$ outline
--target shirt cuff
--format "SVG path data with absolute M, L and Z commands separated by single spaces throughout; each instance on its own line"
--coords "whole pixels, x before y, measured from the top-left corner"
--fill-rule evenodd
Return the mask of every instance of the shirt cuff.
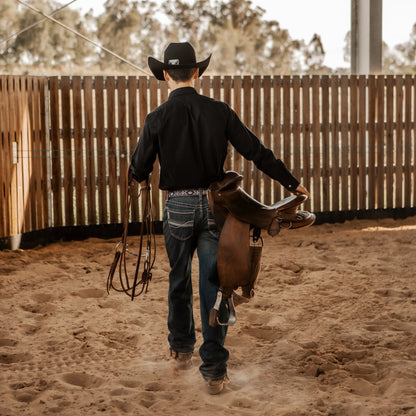
M 300 183 L 300 182 L 293 178 L 293 181 L 290 181 L 292 182 L 285 186 L 284 186 L 288 191 L 293 193 L 296 189 Z

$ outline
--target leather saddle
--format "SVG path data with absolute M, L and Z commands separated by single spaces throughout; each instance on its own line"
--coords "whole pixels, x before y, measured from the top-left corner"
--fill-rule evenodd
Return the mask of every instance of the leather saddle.
M 247 302 L 254 294 L 254 287 L 260 267 L 260 262 L 263 243 L 261 236 L 261 230 L 266 229 L 271 236 L 277 235 L 281 229 L 292 229 L 309 226 L 315 222 L 315 215 L 307 211 L 298 210 L 299 205 L 309 199 L 305 194 L 293 195 L 272 205 L 265 205 L 253 198 L 240 187 L 242 176 L 235 172 L 228 171 L 223 180 L 211 184 L 208 190 L 208 196 L 211 210 L 214 216 L 217 226 L 221 232 L 218 247 L 217 262 L 220 285 L 215 304 L 210 313 L 210 326 L 234 324 L 236 320 L 234 302 L 239 303 Z M 229 318 L 227 322 L 220 322 L 218 315 L 220 306 L 223 298 L 227 299 L 227 304 L 229 311 Z M 243 290 L 241 296 L 234 291 L 239 287 Z

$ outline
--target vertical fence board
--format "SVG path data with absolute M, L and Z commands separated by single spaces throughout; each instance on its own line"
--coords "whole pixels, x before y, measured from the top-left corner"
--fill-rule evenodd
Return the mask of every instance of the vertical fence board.
M 394 122 L 393 109 L 394 79 L 394 75 L 387 75 L 386 80 L 386 133 L 386 148 L 385 146 L 386 162 L 386 208 L 393 208 L 394 180 L 394 132 L 393 128 Z
M 252 89 L 251 84 L 252 78 L 249 76 L 243 76 L 243 97 L 244 101 L 243 105 L 244 113 L 244 122 L 250 129 L 252 128 L 251 123 L 251 97 Z M 251 174 L 251 164 L 248 160 L 244 158 L 243 161 L 243 188 L 249 193 L 251 193 L 251 185 L 252 181 Z
M 38 103 L 39 95 L 37 78 L 33 77 L 28 77 L 28 99 L 30 123 L 31 128 L 30 133 L 32 168 L 30 174 L 30 193 L 29 198 L 31 199 L 32 207 L 32 224 L 31 231 L 40 229 L 41 219 L 41 205 L 42 201 L 41 186 L 40 188 L 42 171 L 39 132 L 40 128 L 39 123 L 39 107 Z
M 224 76 L 223 80 L 223 84 L 222 88 L 223 92 L 223 101 L 227 103 L 228 105 L 232 106 L 232 77 L 228 75 L 229 76 Z M 221 84 L 221 79 L 220 81 L 220 86 Z
M 264 144 L 267 148 L 271 148 L 271 77 L 266 75 L 263 79 L 263 101 L 262 105 L 263 109 L 263 115 L 264 119 L 263 124 L 263 130 Z M 267 175 L 263 175 L 263 196 L 265 204 L 271 204 L 271 178 Z
M 413 143 L 412 141 L 413 149 L 413 195 L 412 206 L 416 206 L 416 76 L 413 76 L 412 80 L 413 90 Z
M 107 127 L 108 151 L 107 155 L 108 169 L 108 182 L 110 193 L 109 203 L 110 213 L 110 223 L 116 223 L 119 221 L 118 210 L 118 197 L 119 193 L 117 165 L 117 150 L 115 110 L 116 99 L 115 94 L 115 79 L 112 75 L 106 78 L 106 90 L 107 98 L 106 102 L 107 108 Z
M 10 114 L 10 104 L 9 81 L 10 77 L 2 76 L 2 82 L 3 98 L 2 102 L 4 110 L 2 124 L 4 131 L 3 137 L 4 141 L 4 157 L 3 159 L 5 163 L 4 170 L 5 168 L 5 179 L 4 184 L 5 200 L 7 204 L 7 209 L 5 210 L 6 220 L 7 218 L 5 230 L 7 232 L 6 236 L 14 234 L 13 223 L 13 218 L 15 214 L 12 211 L 13 199 L 12 192 L 12 179 L 13 175 L 12 152 L 13 131 L 11 131 Z
M 9 137 L 9 128 L 7 118 L 8 110 L 7 112 L 8 102 L 7 79 L 5 76 L 0 76 L 0 132 L 1 136 L 0 159 L 0 173 L 1 177 L 0 186 L 1 186 L 0 193 L 0 237 L 5 237 L 10 235 L 10 210 L 9 212 L 10 204 L 10 178 L 9 174 L 11 170 L 10 163 L 10 157 L 9 148 L 10 144 Z
M 16 163 L 12 163 L 11 176 L 11 208 L 10 212 L 11 218 L 11 231 L 12 235 L 16 235 L 20 233 L 20 224 L 18 215 L 22 211 L 19 211 L 18 200 L 18 187 L 20 183 L 18 176 L 18 167 Z M 15 83 L 14 77 L 8 77 L 8 93 L 10 98 L 9 101 L 9 126 L 11 135 L 10 136 L 10 149 L 12 154 L 12 146 L 14 141 L 17 145 L 16 138 L 16 133 L 17 129 L 16 120 Z
M 377 192 L 376 198 L 377 208 L 384 208 L 385 190 L 385 175 L 384 168 L 385 164 L 384 157 L 385 153 L 384 150 L 385 146 L 384 141 L 384 101 L 385 93 L 384 89 L 385 81 L 384 76 L 379 75 L 377 78 L 377 103 L 375 116 L 376 120 L 376 133 L 375 137 L 376 161 L 377 166 L 375 178 L 377 186 L 376 190 Z
M 242 102 L 241 98 L 242 84 L 242 78 L 239 76 L 234 77 L 233 89 L 234 97 L 234 105 L 233 107 L 237 115 L 242 119 Z M 233 158 L 232 169 L 240 173 L 242 172 L 241 159 L 241 155 L 233 148 Z
M 212 95 L 211 94 L 211 80 L 210 76 L 204 75 L 206 76 L 202 77 L 202 94 L 208 96 Z
M 22 131 L 25 142 L 26 150 L 22 155 L 24 182 L 24 207 L 26 216 L 24 232 L 32 231 L 37 229 L 37 195 L 36 188 L 38 171 L 36 164 L 37 163 L 36 156 L 36 138 L 37 134 L 35 128 L 35 115 L 34 110 L 32 77 L 25 77 L 21 93 L 21 105 L 20 110 L 22 121 Z
M 72 154 L 71 121 L 71 113 L 70 80 L 69 76 L 63 76 L 61 79 L 61 100 L 62 122 L 63 157 L 64 171 L 64 179 L 63 183 L 64 189 L 64 213 L 65 215 L 64 222 L 66 226 L 70 226 L 74 225 L 74 197 L 73 193 Z
M 76 211 L 76 225 L 85 225 L 85 203 L 84 184 L 85 180 L 84 171 L 83 131 L 82 130 L 82 103 L 81 80 L 80 76 L 74 76 L 72 79 L 73 111 L 74 139 L 75 176 L 75 184 L 76 206 L 75 213 Z
M 349 207 L 349 166 L 350 156 L 352 149 L 352 143 L 349 143 L 348 126 L 349 118 L 351 121 L 350 125 L 351 133 L 351 137 L 356 131 L 356 125 L 353 125 L 352 118 L 352 114 L 349 116 L 348 112 L 349 108 L 348 103 L 349 99 L 348 94 L 348 76 L 341 76 L 341 118 L 341 202 L 340 206 L 342 211 L 347 211 Z
M 363 75 L 359 75 L 359 117 L 358 115 L 359 122 L 359 142 L 358 149 L 359 157 L 358 155 L 359 167 L 359 180 L 358 184 L 359 194 L 359 209 L 366 209 L 366 199 L 367 197 L 366 192 L 367 188 L 366 183 L 366 172 L 367 168 L 366 163 L 366 152 L 367 148 L 366 143 L 366 122 L 367 124 L 366 115 L 366 77 Z
M 130 165 L 131 156 L 136 146 L 138 138 L 138 130 L 137 115 L 138 111 L 137 104 L 137 78 L 134 76 L 129 76 L 127 81 L 128 95 L 128 109 L 129 131 L 129 143 L 128 164 Z M 139 222 L 138 191 L 138 185 L 136 181 L 133 181 L 132 185 L 133 191 L 131 198 L 131 222 Z
M 7 209 L 6 192 L 7 186 L 5 174 L 6 167 L 5 152 L 5 144 L 6 146 L 5 135 L 4 108 L 4 102 L 7 97 L 8 96 L 3 94 L 3 77 L 0 77 L 0 238 L 8 235 L 7 225 L 8 219 Z
M 31 100 L 32 90 L 31 77 L 26 77 L 20 82 L 22 82 L 20 94 L 20 110 L 22 142 L 24 143 L 25 149 L 22 159 L 23 183 L 23 207 L 25 214 L 25 220 L 22 232 L 28 232 L 36 228 L 36 210 L 35 175 L 33 171 L 34 167 L 34 135 L 32 111 L 33 111 L 33 104 Z
M 33 182 L 34 188 L 33 192 L 35 200 L 35 209 L 36 213 L 34 218 L 35 222 L 34 229 L 37 230 L 44 228 L 43 221 L 43 204 L 42 179 L 44 174 L 43 169 L 42 162 L 46 155 L 42 151 L 42 141 L 41 118 L 40 93 L 39 87 L 41 78 L 34 77 L 29 80 L 32 86 L 32 92 L 30 100 L 32 104 L 32 111 L 33 141 L 33 170 L 32 175 L 35 177 Z
M 97 207 L 96 202 L 96 172 L 95 167 L 96 155 L 94 142 L 93 129 L 94 124 L 93 119 L 94 110 L 93 109 L 93 93 L 92 89 L 93 85 L 93 80 L 91 76 L 87 76 L 83 78 L 84 86 L 84 106 L 83 117 L 85 121 L 85 142 L 86 164 L 86 181 L 87 187 L 86 191 L 88 224 L 96 224 L 97 220 L 97 215 L 96 211 Z
M 100 224 L 104 224 L 108 223 L 108 210 L 106 186 L 107 180 L 106 161 L 106 157 L 105 122 L 104 90 L 104 78 L 98 75 L 95 79 L 95 96 L 96 108 L 95 112 L 96 118 L 96 130 L 97 152 L 97 174 L 98 196 L 98 211 Z
M 17 76 L 13 78 L 14 89 L 13 87 L 13 99 L 14 103 L 13 112 L 15 137 L 15 141 L 17 145 L 18 159 L 16 166 L 17 176 L 17 198 L 18 220 L 18 228 L 16 234 L 26 232 L 27 216 L 28 211 L 25 208 L 25 189 L 26 185 L 24 182 L 26 179 L 25 164 L 23 163 L 22 156 L 27 152 L 26 143 L 26 135 L 23 137 L 22 121 L 23 123 L 22 117 L 23 113 L 22 111 L 24 104 L 22 101 L 23 95 L 21 89 L 21 84 L 26 79 Z
M 350 144 L 349 148 L 350 160 L 350 201 L 351 199 L 350 208 L 352 210 L 358 210 L 358 198 L 359 194 L 358 187 L 358 149 L 359 127 L 358 123 L 359 119 L 359 113 L 358 80 L 356 75 L 352 75 L 350 78 L 350 103 L 349 107 L 350 115 Z
M 223 82 L 223 98 L 224 102 L 225 102 L 232 107 L 232 80 L 231 76 L 225 76 Z M 232 154 L 233 152 L 232 147 L 229 142 L 228 145 L 227 156 L 225 161 L 224 166 L 225 171 L 228 171 L 232 169 Z
M 147 86 L 147 77 L 143 76 L 139 76 L 139 119 L 140 133 L 142 131 L 145 119 L 148 112 L 148 107 Z
M 40 77 L 40 92 L 41 118 L 41 129 L 42 151 L 45 156 L 42 160 L 43 178 L 42 177 L 43 221 L 42 229 L 53 225 L 52 217 L 52 200 L 51 179 L 52 175 L 51 170 L 52 170 L 51 143 L 51 134 L 50 125 L 51 121 L 50 116 L 50 102 L 48 78 L 44 77 Z
M 291 76 L 283 76 L 283 142 L 282 151 L 283 149 L 282 159 L 287 167 L 291 171 L 292 169 L 292 163 L 291 144 L 292 140 L 291 129 Z M 288 192 L 285 189 L 284 195 L 288 196 Z
M 292 80 L 293 84 L 292 88 L 293 90 L 293 106 L 292 110 L 293 118 L 293 131 L 292 148 L 293 160 L 292 171 L 295 177 L 299 180 L 301 179 L 301 156 L 300 133 L 300 84 L 301 84 L 299 76 L 293 76 Z
M 257 75 L 253 77 L 253 131 L 256 136 L 261 140 L 261 90 L 261 77 Z M 260 172 L 254 164 L 252 164 L 252 169 L 253 195 L 255 199 L 260 200 L 262 199 L 261 190 Z
M 405 109 L 404 114 L 404 206 L 409 207 L 411 203 L 411 176 L 412 168 L 411 164 L 412 162 L 411 153 L 412 149 L 411 144 L 411 96 L 412 82 L 411 75 L 405 75 L 404 84 L 404 91 L 405 95 L 404 106 Z
M 18 212 L 19 228 L 18 233 L 26 232 L 30 226 L 30 203 L 26 210 L 26 194 L 28 186 L 28 164 L 24 163 L 24 159 L 28 154 L 26 122 L 23 118 L 27 118 L 26 97 L 24 84 L 26 81 L 26 77 L 14 77 L 14 99 L 15 105 L 14 110 L 16 139 L 18 152 L 17 174 L 18 182 L 18 194 L 17 198 L 18 206 Z
M 51 146 L 52 168 L 51 188 L 53 196 L 52 207 L 53 205 L 53 223 L 58 227 L 63 225 L 62 212 L 61 181 L 61 161 L 60 140 L 59 105 L 59 81 L 58 77 L 51 77 L 49 81 L 50 97 L 51 127 Z
M 281 144 L 280 139 L 281 141 L 281 76 L 273 76 L 273 115 L 272 113 L 273 120 L 273 126 L 272 130 L 273 138 L 273 150 L 276 157 L 280 159 L 283 159 Z M 277 181 L 273 181 L 273 197 L 274 201 L 279 201 L 282 197 L 282 188 Z
M 17 224 L 17 188 L 16 167 L 13 158 L 13 143 L 15 140 L 15 133 L 13 117 L 13 111 L 14 105 L 13 101 L 14 97 L 13 88 L 13 77 L 6 77 L 6 84 L 7 94 L 9 98 L 8 101 L 7 111 L 8 131 L 8 146 L 10 157 L 10 169 L 9 174 L 10 194 L 10 206 L 9 210 L 10 220 L 10 234 L 14 236 L 17 232 L 18 225 Z
M 377 94 L 375 76 L 370 74 L 368 77 L 368 136 L 367 145 L 366 149 L 368 161 L 368 181 L 367 185 L 368 189 L 368 208 L 372 210 L 375 206 L 375 197 L 377 185 L 376 182 L 376 168 L 375 161 L 376 159 L 375 154 L 376 142 L 375 138 L 376 130 L 375 126 L 376 116 Z
M 322 88 L 321 86 L 322 94 L 322 163 L 322 196 L 323 200 L 322 202 L 323 210 L 328 212 L 331 209 L 330 204 L 330 166 L 329 161 L 330 157 L 329 134 L 329 84 L 330 86 L 329 77 L 325 75 L 321 77 Z
M 24 232 L 28 232 L 36 229 L 36 177 L 39 172 L 34 171 L 36 162 L 35 155 L 35 138 L 33 106 L 32 98 L 33 92 L 32 77 L 25 77 L 24 82 L 22 85 L 22 91 L 21 100 L 22 104 L 20 108 L 22 121 L 22 131 L 24 138 L 26 149 L 23 160 L 23 171 L 25 176 L 24 181 L 24 207 L 26 216 Z
M 310 79 L 308 75 L 302 77 L 302 133 L 303 141 L 302 145 L 303 155 L 302 153 L 303 161 L 303 184 L 309 191 L 311 184 L 311 120 L 310 91 Z M 309 199 L 304 205 L 304 210 L 311 210 L 311 202 Z
M 329 197 L 332 201 L 332 210 L 337 212 L 340 208 L 340 174 L 339 176 L 340 168 L 340 150 L 339 142 L 340 138 L 339 133 L 339 89 L 338 91 L 339 78 L 335 76 L 330 78 L 331 92 L 331 152 L 332 158 L 330 164 L 331 168 L 330 173 L 330 179 L 332 179 L 330 196 Z
M 396 142 L 395 151 L 396 156 L 395 165 L 395 208 L 402 208 L 403 198 L 402 188 L 403 184 L 403 126 L 402 122 L 403 118 L 403 89 L 402 84 L 403 78 L 400 76 L 396 76 L 395 80 L 396 82 L 396 117 L 395 121 L 396 127 L 396 137 L 395 144 Z
M 9 219 L 8 223 L 10 236 L 16 234 L 16 226 L 17 216 L 16 207 L 17 209 L 16 192 L 12 185 L 16 186 L 15 174 L 16 175 L 12 152 L 12 144 L 14 140 L 14 134 L 12 121 L 11 117 L 12 111 L 11 109 L 12 105 L 13 94 L 11 90 L 12 78 L 10 77 L 5 77 L 5 82 L 4 89 L 7 95 L 8 99 L 6 100 L 5 117 L 7 125 L 6 151 L 9 153 L 5 155 L 8 166 L 7 172 L 8 176 L 8 196 L 9 204 L 8 211 Z
M 10 110 L 10 122 L 12 134 L 12 141 L 16 147 L 17 151 L 17 162 L 13 164 L 12 187 L 14 202 L 11 209 L 16 212 L 14 224 L 14 234 L 20 234 L 22 226 L 22 186 L 21 163 L 19 163 L 19 154 L 21 151 L 20 134 L 18 121 L 19 117 L 18 106 L 18 77 L 12 77 L 11 79 L 9 91 L 11 91 Z M 14 187 L 13 185 L 14 180 Z
M 213 94 L 212 97 L 217 100 L 221 100 L 221 77 L 217 75 L 214 75 L 212 79 Z
M 313 147 L 313 210 L 319 212 L 321 209 L 321 153 L 320 139 L 321 135 L 320 126 L 320 115 L 321 111 L 320 104 L 320 93 L 319 76 L 313 74 L 312 79 L 312 113 L 313 123 L 312 127 Z
M 127 134 L 127 127 L 126 122 L 127 118 L 126 99 L 126 80 L 124 76 L 119 76 L 117 79 L 117 111 L 118 115 L 117 119 L 118 123 L 118 139 L 119 153 L 118 157 L 119 161 L 119 181 L 120 185 L 119 198 L 120 215 L 121 215 L 120 221 L 123 221 L 124 212 L 123 208 L 125 203 L 126 195 L 128 163 L 127 162 L 128 157 Z

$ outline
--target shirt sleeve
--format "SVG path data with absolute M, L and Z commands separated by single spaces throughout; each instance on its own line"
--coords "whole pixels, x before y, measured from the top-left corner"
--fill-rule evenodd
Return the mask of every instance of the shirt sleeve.
M 291 173 L 287 168 L 282 160 L 275 157 L 271 149 L 265 147 L 253 132 L 245 126 L 234 111 L 230 107 L 230 114 L 227 127 L 228 138 L 231 143 L 240 154 L 247 159 L 253 161 L 256 167 L 273 179 L 278 181 L 288 190 L 292 192 L 297 188 L 299 182 Z
M 131 159 L 130 171 L 133 177 L 136 181 L 141 182 L 147 178 L 153 169 L 153 167 L 157 154 L 157 141 L 152 136 L 150 126 L 150 122 L 148 118 L 146 118 L 142 132 Z

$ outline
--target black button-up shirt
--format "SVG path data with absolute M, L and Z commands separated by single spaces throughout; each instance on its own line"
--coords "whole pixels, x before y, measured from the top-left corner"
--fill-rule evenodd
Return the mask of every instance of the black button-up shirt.
M 299 183 L 292 175 L 280 159 L 276 159 L 272 151 L 264 146 L 260 141 L 240 120 L 237 115 L 226 103 L 201 95 L 192 86 L 173 90 L 170 94 L 168 100 L 147 115 L 139 141 L 132 156 L 130 168 L 134 178 L 139 182 L 148 178 L 157 155 L 159 156 L 160 170 L 160 190 L 175 190 L 191 188 L 207 188 L 212 182 L 223 179 L 224 173 L 223 165 L 227 155 L 228 140 L 237 151 L 248 160 L 252 160 L 259 169 L 291 191 L 295 190 Z

